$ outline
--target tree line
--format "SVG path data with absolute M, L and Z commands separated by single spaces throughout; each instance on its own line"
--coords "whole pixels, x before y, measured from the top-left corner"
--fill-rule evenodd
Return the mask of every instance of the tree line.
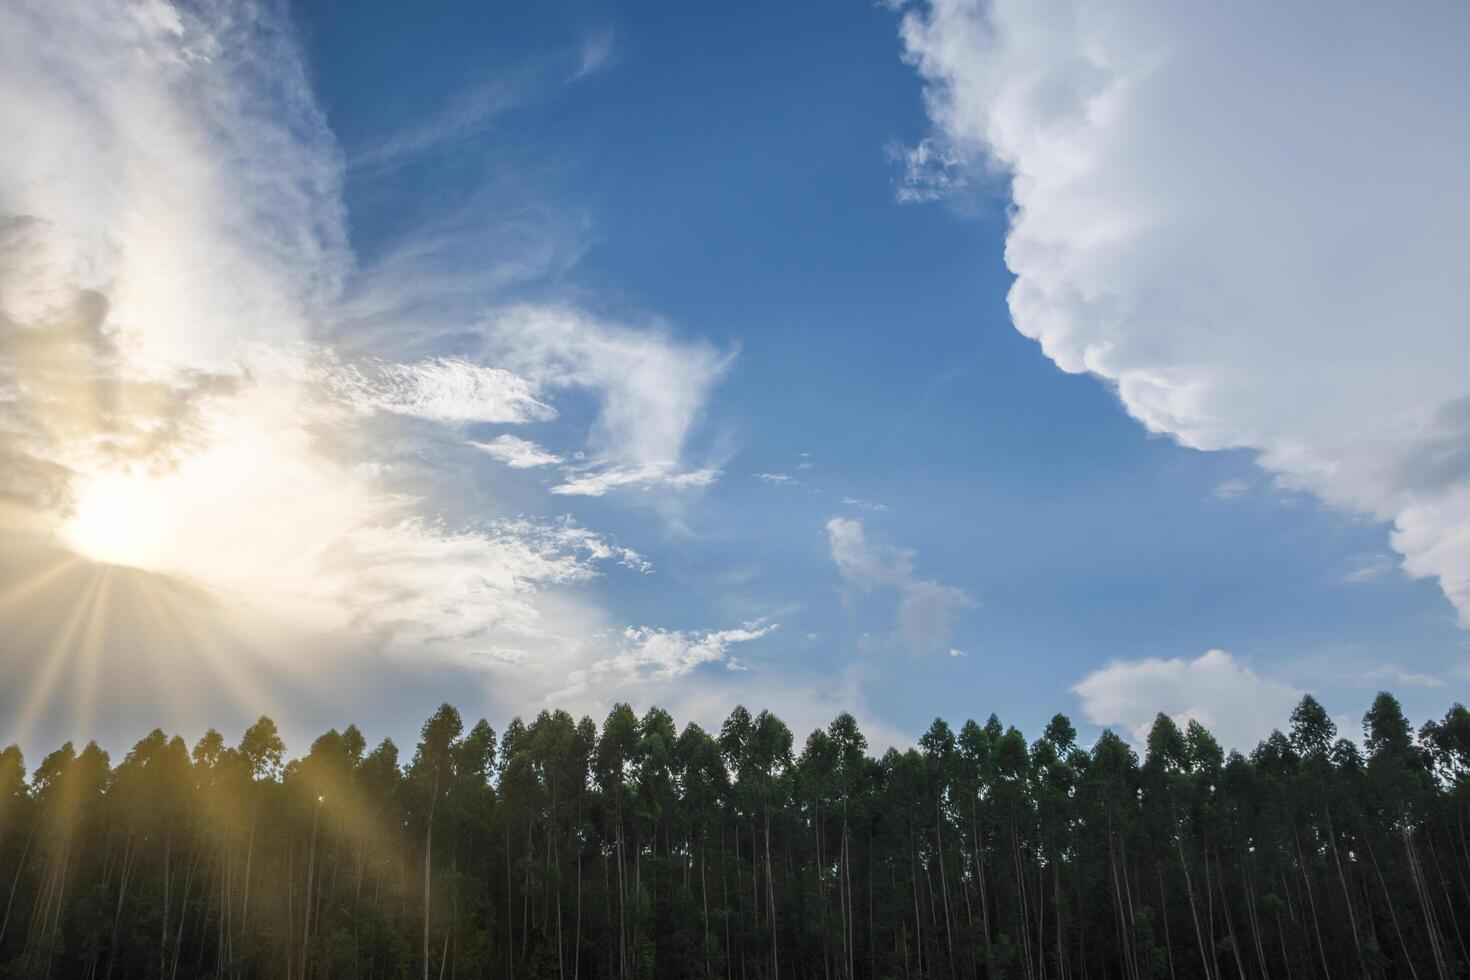
M 114 766 L 97 744 L 61 746 L 28 773 L 19 748 L 0 751 L 0 976 L 23 978 L 614 978 L 926 978 L 1400 978 L 1440 980 L 1467 975 L 1470 922 L 1470 713 L 1460 704 L 1416 732 L 1387 692 L 1365 713 L 1363 747 L 1343 738 L 1312 696 L 1250 754 L 1226 753 L 1204 727 L 1158 715 L 1141 755 L 1111 730 L 1083 748 L 1066 716 L 1056 715 L 1034 742 L 994 717 L 955 729 L 937 719 L 914 747 L 873 757 L 855 720 L 845 713 L 797 747 L 791 730 L 772 714 L 736 708 L 716 733 L 618 704 L 601 724 L 548 710 L 497 735 L 483 719 L 468 729 L 448 704 L 427 720 L 410 759 L 389 739 L 370 750 L 357 727 L 329 731 L 290 762 L 274 722 L 263 717 L 232 747 L 212 729 L 193 746 L 155 729 Z

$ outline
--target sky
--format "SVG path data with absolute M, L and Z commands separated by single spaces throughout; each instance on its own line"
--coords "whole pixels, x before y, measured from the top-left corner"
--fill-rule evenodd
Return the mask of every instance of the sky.
M 600 718 L 619 700 L 715 728 L 735 704 L 774 710 L 800 735 L 851 710 L 875 747 L 909 744 L 935 718 L 999 717 L 1033 735 L 1059 710 L 1090 738 L 1108 726 L 1137 741 L 1157 712 L 1201 720 L 1228 744 L 1248 750 L 1312 691 L 1351 737 L 1376 690 L 1392 689 L 1416 722 L 1440 715 L 1470 687 L 1470 338 L 1462 275 L 1470 258 L 1470 70 L 1458 50 L 1470 13 L 1452 2 L 1344 11 L 1338 5 L 973 2 L 745 4 L 430 4 L 19 0 L 0 11 L 0 738 L 36 751 L 70 737 L 121 750 L 152 727 L 233 737 L 262 711 L 277 718 L 293 750 L 347 722 L 407 745 L 442 700 L 495 725 L 554 706 Z

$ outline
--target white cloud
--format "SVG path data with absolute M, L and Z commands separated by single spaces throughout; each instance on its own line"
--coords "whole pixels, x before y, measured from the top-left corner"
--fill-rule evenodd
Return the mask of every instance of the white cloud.
M 567 83 L 598 73 L 615 59 L 615 37 L 611 30 L 587 34 L 574 48 L 541 67 L 521 67 L 499 77 L 456 86 L 438 105 L 418 112 L 412 121 L 376 139 L 354 155 L 350 163 L 355 171 L 386 171 L 429 154 L 448 151 L 482 140 L 502 117 Z
M 482 323 L 483 359 L 505 367 L 542 388 L 579 387 L 598 396 L 598 412 L 587 438 L 593 462 L 577 469 L 554 493 L 600 495 L 621 486 L 663 487 L 677 490 L 710 485 L 721 475 L 715 465 L 690 466 L 683 460 L 690 433 L 702 414 L 712 388 L 729 367 L 734 353 L 720 352 L 705 343 L 680 341 L 658 324 L 639 329 L 594 318 L 570 308 L 520 305 L 499 311 Z
M 758 473 L 753 475 L 757 479 L 772 485 L 801 485 L 801 481 L 797 481 L 788 474 L 780 473 Z
M 826 729 L 832 720 L 845 711 L 854 715 L 869 744 L 869 751 L 880 756 L 889 746 L 902 750 L 916 744 L 913 734 L 883 721 L 863 692 L 872 679 L 855 666 L 836 672 L 829 670 L 806 672 L 799 667 L 789 670 L 780 683 L 774 683 L 765 670 L 722 674 L 717 683 L 689 684 L 661 696 L 659 701 L 679 722 L 694 721 L 716 732 L 735 704 L 743 704 L 753 712 L 769 710 L 789 726 L 798 745 L 804 743 L 806 735 L 817 728 Z M 636 689 L 625 692 L 635 705 L 644 699 Z M 597 706 L 601 708 L 612 699 L 604 698 Z
M 112 5 L 104 12 L 85 2 L 61 0 L 43 4 L 7 4 L 0 12 L 0 120 L 8 150 L 0 158 L 1 210 L 9 243 L 0 272 L 0 306 L 19 323 L 36 323 L 79 289 L 106 296 L 108 332 L 127 339 L 129 359 L 141 366 L 231 370 L 240 344 L 294 342 L 306 338 L 310 312 L 335 295 L 351 264 L 340 194 L 341 160 L 287 32 L 250 10 L 227 18 L 210 9 L 177 8 L 158 0 Z
M 950 648 L 949 652 L 949 656 L 953 658 L 963 658 L 967 656 L 967 652 L 956 648 Z
M 409 364 L 371 362 L 361 367 L 333 364 L 331 381 L 359 406 L 449 424 L 478 422 L 509 423 L 552 420 L 558 413 L 537 398 L 538 388 L 527 380 L 500 368 L 483 366 L 459 357 L 439 357 Z
M 826 524 L 832 558 L 843 578 L 863 591 L 868 591 L 876 587 L 900 587 L 912 581 L 914 552 L 910 549 L 898 549 L 869 541 L 861 520 L 833 517 Z
M 401 348 L 347 357 L 342 333 L 374 318 L 343 296 L 373 296 L 376 310 L 402 314 L 393 277 L 364 285 L 346 237 L 341 154 L 316 104 L 288 22 L 250 2 L 177 8 L 159 0 L 97 5 L 58 0 L 0 8 L 0 245 L 0 485 L 7 546 L 13 524 L 93 559 L 162 573 L 305 642 L 303 649 L 379 644 L 399 654 L 519 668 L 543 691 L 599 652 L 592 640 L 609 622 L 584 585 L 616 565 L 641 574 L 651 569 L 641 555 L 571 521 L 509 519 L 497 500 L 445 501 L 432 485 L 411 493 L 402 471 L 417 465 L 432 471 L 464 442 L 418 431 L 388 440 L 395 414 L 444 426 L 553 420 L 552 397 L 576 386 L 594 395 L 596 465 L 580 464 L 569 482 L 687 486 L 713 481 L 714 470 L 683 465 L 684 444 L 729 356 L 655 326 L 641 331 L 563 310 L 515 309 L 487 330 L 486 350 L 442 355 L 443 323 L 400 317 L 384 335 L 401 335 Z M 539 446 L 502 437 L 489 450 L 517 463 L 541 462 Z M 485 515 L 473 523 L 440 519 L 451 506 Z
M 1331 3 L 1197 5 L 1148 0 L 1038 4 L 1022 0 L 937 0 L 905 14 L 902 32 L 908 55 L 926 82 L 926 105 L 943 143 L 1008 174 L 1014 206 L 1005 254 L 1016 279 L 1009 297 L 1014 324 L 1065 371 L 1094 373 L 1112 382 L 1128 411 L 1148 427 L 1198 449 L 1248 448 L 1281 485 L 1393 523 L 1391 542 L 1414 576 L 1434 576 L 1470 628 L 1470 335 L 1463 272 L 1470 258 L 1469 129 L 1462 121 L 1470 66 L 1459 41 L 1470 31 L 1470 7 L 1445 2 L 1406 10 L 1385 5 L 1350 9 Z
M 900 203 L 925 203 L 943 199 L 957 193 L 967 186 L 966 171 L 963 159 L 953 152 L 941 149 L 934 139 L 926 139 L 911 147 L 890 146 L 889 156 L 903 168 L 894 195 Z
M 962 590 L 926 579 L 904 583 L 898 609 L 898 619 L 900 631 L 906 645 L 912 651 L 943 649 L 950 640 L 953 620 L 961 611 L 973 608 L 974 604 Z
M 599 393 L 602 399 L 591 435 L 592 446 L 611 458 L 647 465 L 677 462 L 690 431 L 702 411 L 712 386 L 727 371 L 732 356 L 701 342 L 682 342 L 657 324 L 641 329 L 597 319 L 570 308 L 519 306 L 503 310 L 484 323 L 485 352 L 500 355 L 490 359 L 538 383 L 553 386 L 578 386 Z
M 748 668 L 727 656 L 732 645 L 750 642 L 766 636 L 778 629 L 778 624 L 752 620 L 735 629 L 700 631 L 687 631 L 645 627 L 627 627 L 619 635 L 615 653 L 570 674 L 566 688 L 549 696 L 548 700 L 575 695 L 595 686 L 601 688 L 610 682 L 619 685 L 670 681 L 684 676 L 706 663 L 723 662 L 728 670 L 739 672 Z
M 1396 685 L 1413 687 L 1442 688 L 1448 686 L 1444 680 L 1431 674 L 1410 672 L 1394 664 L 1387 664 L 1364 673 L 1364 679 L 1373 684 Z
M 1398 563 L 1392 556 L 1385 554 L 1365 554 L 1355 556 L 1349 560 L 1348 567 L 1339 578 L 1341 582 L 1349 584 L 1358 584 L 1376 581 L 1389 574 L 1397 568 Z
M 1304 692 L 1282 682 L 1262 676 L 1224 651 L 1212 650 L 1193 660 L 1148 658 L 1134 661 L 1115 661 L 1091 673 L 1071 689 L 1081 698 L 1084 716 L 1095 724 L 1117 728 L 1135 743 L 1142 746 L 1157 714 L 1163 712 L 1181 723 L 1193 719 L 1209 730 L 1225 747 L 1248 751 L 1273 730 L 1287 725 L 1290 713 Z
M 866 501 L 859 498 L 851 497 L 844 497 L 842 502 L 846 505 L 855 507 L 859 509 L 877 512 L 883 512 L 889 510 L 885 504 Z
M 604 30 L 589 34 L 584 38 L 578 48 L 577 65 L 571 77 L 574 81 L 596 73 L 604 69 L 615 59 L 616 49 L 616 36 L 611 30 Z
M 1212 491 L 1212 496 L 1221 500 L 1231 500 L 1242 496 L 1249 492 L 1251 486 L 1247 481 L 1239 479 L 1231 479 L 1218 484 Z
M 661 488 L 676 490 L 710 486 L 721 475 L 721 471 L 711 468 L 679 471 L 666 464 L 651 464 L 639 466 L 611 466 L 580 471 L 570 471 L 563 483 L 551 488 L 553 494 L 579 496 L 600 496 L 620 487 L 638 486 L 646 490 Z
M 481 83 L 458 89 L 440 106 L 402 129 L 389 134 L 358 154 L 352 161 L 353 167 L 370 170 L 390 167 L 430 151 L 438 150 L 482 136 L 495 120 L 524 101 L 524 94 L 514 85 L 502 80 Z
M 561 457 L 547 451 L 535 443 L 509 434 L 503 434 L 489 443 L 471 442 L 470 444 L 515 469 L 531 468 L 559 464 L 563 461 Z
M 897 619 L 899 639 L 910 652 L 947 648 L 954 616 L 976 605 L 961 589 L 916 577 L 914 569 L 915 552 L 910 549 L 899 549 L 869 540 L 861 521 L 834 516 L 826 524 L 832 559 L 845 582 L 859 591 L 892 590 L 898 593 Z

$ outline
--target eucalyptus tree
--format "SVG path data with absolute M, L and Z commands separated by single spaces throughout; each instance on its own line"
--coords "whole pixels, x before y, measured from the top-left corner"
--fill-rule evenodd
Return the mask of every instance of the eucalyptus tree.
M 1066 980 L 1070 975 L 1069 946 L 1066 924 L 1071 917 L 1067 910 L 1068 903 L 1064 897 L 1063 865 L 1076 859 L 1070 848 L 1075 818 L 1074 796 L 1079 775 L 1075 728 L 1065 715 L 1057 714 L 1049 721 L 1042 738 L 1032 746 L 1032 767 L 1038 824 L 1045 867 L 1039 882 L 1045 883 L 1044 871 L 1050 870 L 1053 936 L 1051 952 L 1054 974 Z M 1037 918 L 1038 959 L 1044 959 L 1041 938 L 1044 932 L 1044 920 Z M 1044 903 L 1038 902 L 1038 915 L 1044 910 Z
M 918 977 L 1141 978 L 1369 977 L 1432 980 L 1465 974 L 1470 855 L 1464 843 L 1470 776 L 1470 715 L 1459 705 L 1415 731 L 1394 698 L 1381 694 L 1365 717 L 1365 752 L 1338 734 L 1324 707 L 1309 697 L 1251 753 L 1225 752 L 1202 724 L 1159 717 L 1148 732 L 1143 763 L 1127 740 L 1107 730 L 1083 749 L 1068 718 L 1055 715 L 1034 742 L 995 718 L 954 729 L 938 718 L 911 748 L 873 756 L 851 715 L 811 733 L 794 759 L 792 732 L 772 714 L 733 710 L 716 735 L 661 711 L 615 706 L 602 726 L 550 708 L 497 734 L 483 720 L 468 729 L 447 704 L 431 716 L 407 765 L 389 740 L 370 750 L 357 727 L 327 731 L 291 762 L 270 719 L 258 720 L 235 747 L 211 729 L 189 747 L 160 729 L 140 740 L 114 768 L 101 748 L 63 746 L 28 773 L 18 749 L 0 751 L 0 976 L 113 978 L 560 977 L 842 978 Z
M 250 825 L 247 838 L 245 864 L 243 875 L 240 919 L 242 932 L 248 935 L 250 931 L 249 909 L 257 822 L 264 793 L 279 776 L 285 751 L 285 745 L 273 720 L 263 715 L 243 733 L 237 752 L 244 763 L 249 782 L 247 807 L 250 813 Z
M 986 869 L 990 847 L 987 832 L 990 825 L 988 815 L 994 782 L 994 742 L 1001 732 L 999 719 L 993 714 L 983 728 L 972 719 L 966 721 L 958 735 L 955 785 L 960 798 L 963 825 L 962 836 L 968 843 L 967 851 L 972 857 L 969 879 L 976 895 L 984 964 L 991 958 L 991 932 L 990 887 L 987 881 Z
M 0 914 L 0 957 L 4 957 L 5 941 L 11 919 L 16 893 L 24 876 L 24 865 L 29 856 L 36 825 L 31 812 L 31 799 L 26 788 L 26 770 L 23 753 L 17 745 L 11 745 L 0 751 L 0 867 L 9 870 L 8 883 L 4 884 L 4 907 Z M 17 840 L 22 838 L 25 842 L 17 847 Z
M 1104 839 L 1089 841 L 1091 853 L 1105 855 L 1107 861 L 1098 860 L 1094 867 L 1105 897 L 1105 907 L 1111 910 L 1112 954 L 1116 964 L 1109 972 L 1135 978 L 1139 976 L 1139 932 L 1129 846 L 1137 837 L 1141 798 L 1148 799 L 1147 790 L 1142 788 L 1137 755 L 1124 739 L 1106 729 L 1092 746 L 1085 774 L 1079 782 L 1079 797 L 1094 838 L 1100 832 Z M 1206 977 L 1213 977 L 1208 956 L 1201 950 L 1202 966 Z M 1171 815 L 1171 821 L 1177 829 L 1180 822 Z M 1182 845 L 1182 838 L 1177 836 L 1172 839 Z
M 422 957 L 423 979 L 428 980 L 430 972 L 431 890 L 434 818 L 442 794 L 454 777 L 453 765 L 463 724 L 458 711 L 446 702 L 423 725 L 415 756 L 410 766 L 410 775 L 416 786 L 426 799 L 422 811 L 424 830 Z
M 701 932 L 700 964 L 706 977 L 712 976 L 721 957 L 717 938 L 711 929 L 709 869 L 711 827 L 721 829 L 720 815 L 729 790 L 729 776 L 717 741 L 696 723 L 686 725 L 674 747 L 675 768 L 678 786 L 676 801 L 678 830 L 682 836 L 690 860 L 698 870 L 699 923 Z M 721 919 L 725 917 L 723 900 L 720 901 Z M 686 873 L 686 896 L 691 888 Z
M 1299 760 L 1292 796 L 1298 807 L 1307 817 L 1307 824 L 1314 837 L 1314 851 L 1320 848 L 1330 855 L 1344 917 L 1348 923 L 1355 971 L 1361 976 L 1370 976 L 1359 918 L 1356 883 L 1348 881 L 1349 862 L 1344 862 L 1343 851 L 1351 853 L 1355 850 L 1352 838 L 1341 833 L 1347 830 L 1334 815 L 1334 801 L 1341 774 L 1334 761 L 1337 727 L 1321 704 L 1310 694 L 1305 694 L 1290 716 L 1290 742 Z
M 627 919 L 628 875 L 626 847 L 625 816 L 631 807 L 631 794 L 629 788 L 630 771 L 638 745 L 638 725 L 636 716 L 627 704 L 619 703 L 612 708 L 603 724 L 596 751 L 594 768 L 597 783 L 603 795 L 612 805 L 612 849 L 617 877 L 617 952 L 618 976 L 626 976 L 631 966 Z
M 840 902 L 840 924 L 845 964 L 845 977 L 856 976 L 856 915 L 854 899 L 852 848 L 852 830 L 855 801 L 863 790 L 868 762 L 865 755 L 868 744 L 852 714 L 843 712 L 829 724 L 828 734 L 835 752 L 835 788 L 841 808 L 841 828 L 838 849 L 838 887 Z
M 954 919 L 951 909 L 948 876 L 945 857 L 945 843 L 946 831 L 950 824 L 948 809 L 951 803 L 951 785 L 955 775 L 957 748 L 956 741 L 950 726 L 942 718 L 935 718 L 930 727 L 919 740 L 924 756 L 925 796 L 927 806 L 932 809 L 934 852 L 937 858 L 943 919 L 943 931 L 948 969 L 951 974 L 957 973 L 954 931 Z
M 1399 839 L 1405 859 L 1403 867 L 1407 872 L 1423 928 L 1421 948 L 1428 952 L 1434 974 L 1442 980 L 1456 972 L 1439 923 L 1434 900 L 1416 840 L 1425 824 L 1436 789 L 1433 777 L 1431 753 L 1414 741 L 1412 729 L 1397 700 L 1386 692 L 1380 692 L 1364 717 L 1365 742 L 1369 755 L 1366 773 L 1369 796 L 1378 807 L 1378 829 Z
M 797 883 L 796 892 L 801 902 L 797 914 L 806 927 L 798 941 L 804 946 L 815 945 L 820 953 L 824 975 L 836 972 L 841 975 L 846 973 L 845 951 L 839 962 L 831 943 L 832 933 L 827 920 L 839 914 L 831 908 L 828 878 L 833 864 L 831 839 L 838 764 L 836 743 L 822 728 L 816 728 L 809 734 L 793 770 L 793 801 L 801 818 L 799 828 L 810 831 L 803 844 L 810 849 L 810 878 Z

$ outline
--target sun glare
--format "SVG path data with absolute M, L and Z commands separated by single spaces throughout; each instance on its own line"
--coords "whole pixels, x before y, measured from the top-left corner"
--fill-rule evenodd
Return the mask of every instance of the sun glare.
M 169 553 L 175 529 L 160 501 L 153 478 L 142 474 L 109 474 L 89 479 L 76 492 L 74 515 L 61 528 L 61 537 L 77 553 L 96 562 L 156 570 L 162 558 Z

